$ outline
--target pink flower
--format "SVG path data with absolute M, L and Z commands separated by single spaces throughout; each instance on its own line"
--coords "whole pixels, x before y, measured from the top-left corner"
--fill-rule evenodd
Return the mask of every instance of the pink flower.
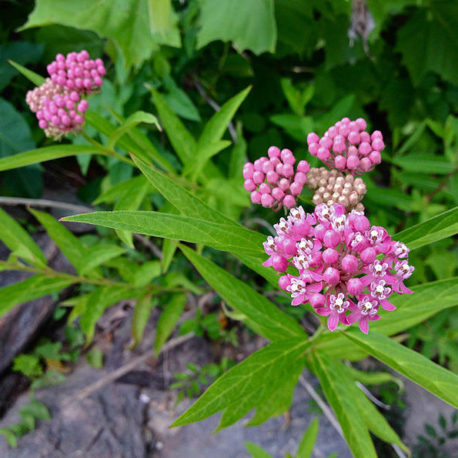
M 381 152 L 385 146 L 383 141 L 383 137 L 380 131 L 374 131 L 371 135 L 366 131 L 367 123 L 362 117 L 353 122 L 348 118 L 344 118 L 329 128 L 321 138 L 315 133 L 310 133 L 307 138 L 308 147 L 310 154 L 317 157 L 332 169 L 355 175 L 361 175 L 371 170 L 381 162 Z
M 281 150 L 275 146 L 271 146 L 268 150 L 268 157 L 262 157 L 253 162 L 247 162 L 243 168 L 244 186 L 246 190 L 250 192 L 251 200 L 253 204 L 260 204 L 265 207 L 272 208 L 277 211 L 282 207 L 291 208 L 296 205 L 296 196 L 302 193 L 303 187 L 307 180 L 306 175 L 310 168 L 306 161 L 300 161 L 295 168 L 296 159 L 293 153 L 288 149 Z
M 270 258 L 263 265 L 271 266 L 278 272 L 283 274 L 279 280 L 280 288 L 290 294 L 293 306 L 310 302 L 316 313 L 328 317 L 327 325 L 330 330 L 335 330 L 339 323 L 348 325 L 358 321 L 363 332 L 368 332 L 368 322 L 379 319 L 378 311 L 380 307 L 390 312 L 396 308 L 389 300 L 394 290 L 400 294 L 412 292 L 402 284 L 412 274 L 413 269 L 405 258 L 409 250 L 399 242 L 393 241 L 384 228 L 379 226 L 371 226 L 369 220 L 360 212 L 345 213 L 345 208 L 338 203 L 331 206 L 321 204 L 316 207 L 314 214 L 306 214 L 302 207 L 292 208 L 287 218 L 282 218 L 274 226 L 277 236 L 268 238 L 263 247 Z M 289 267 L 297 268 L 298 276 L 286 273 Z

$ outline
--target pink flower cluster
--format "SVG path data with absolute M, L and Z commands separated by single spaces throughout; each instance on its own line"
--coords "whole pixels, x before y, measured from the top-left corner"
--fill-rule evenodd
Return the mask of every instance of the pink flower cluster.
M 47 67 L 48 72 L 53 82 L 69 89 L 88 94 L 93 92 L 99 89 L 103 82 L 103 78 L 106 73 L 104 62 L 100 59 L 91 60 L 89 54 L 85 49 L 80 52 L 71 52 L 65 56 L 59 53 L 56 57 L 56 60 L 49 64 Z
M 298 163 L 295 171 L 296 158 L 293 153 L 288 149 L 281 150 L 275 146 L 271 146 L 268 150 L 268 157 L 262 157 L 253 162 L 246 163 L 243 169 L 244 185 L 245 189 L 251 193 L 251 201 L 255 204 L 260 204 L 265 207 L 272 207 L 276 212 L 283 206 L 287 208 L 293 208 L 296 204 L 296 196 L 301 194 L 303 187 L 307 180 L 306 175 L 310 168 L 308 162 L 303 160 Z
M 318 315 L 328 316 L 327 326 L 331 331 L 335 330 L 339 322 L 347 326 L 358 321 L 361 331 L 367 334 L 369 329 L 369 322 L 380 318 L 379 309 L 394 310 L 395 306 L 388 301 L 393 291 L 400 294 L 413 292 L 403 285 L 403 281 L 411 276 L 414 268 L 408 264 L 409 249 L 401 242 L 393 241 L 382 226 L 372 226 L 362 212 L 353 211 L 347 214 L 343 205 L 335 204 L 329 207 L 325 204 L 318 204 L 313 214 L 306 214 L 302 207 L 292 208 L 287 219 L 283 218 L 274 227 L 278 236 L 270 236 L 264 244 L 265 251 L 270 257 L 263 265 L 273 267 L 277 272 L 284 273 L 279 280 L 280 287 L 291 295 L 293 305 L 305 304 L 309 302 Z M 296 274 L 285 273 L 291 266 L 298 270 Z
M 84 114 L 88 108 L 88 101 L 84 99 L 81 100 L 81 96 L 75 91 L 68 93 L 55 94 L 52 98 L 44 98 L 41 109 L 36 112 L 36 116 L 39 121 L 39 127 L 45 130 L 49 130 L 52 136 L 57 136 L 61 133 L 78 130 L 84 122 Z
M 55 61 L 48 65 L 47 69 L 50 76 L 42 85 L 27 93 L 26 101 L 30 108 L 36 115 L 40 126 L 48 137 L 59 138 L 66 133 L 79 131 L 84 123 L 84 117 L 89 105 L 88 101 L 82 97 L 97 90 L 103 84 L 103 77 L 106 72 L 102 59 L 91 60 L 88 52 L 84 50 L 78 53 L 72 52 L 65 56 L 58 54 Z
M 342 172 L 346 172 L 355 175 L 361 175 L 371 170 L 381 162 L 381 152 L 385 146 L 383 141 L 383 137 L 381 132 L 377 130 L 370 134 L 365 131 L 367 124 L 363 118 L 359 118 L 355 121 L 351 121 L 347 116 L 329 128 L 321 138 L 315 133 L 309 133 L 307 137 L 308 148 L 311 155 L 318 157 L 325 164 Z

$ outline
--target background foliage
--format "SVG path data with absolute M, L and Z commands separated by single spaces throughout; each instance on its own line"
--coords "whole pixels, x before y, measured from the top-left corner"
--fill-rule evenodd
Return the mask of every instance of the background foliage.
M 44 212 L 33 211 L 34 216 L 56 242 L 77 271 L 77 275 L 50 277 L 42 254 L 6 214 L 0 213 L 3 224 L 16 230 L 17 240 L 2 239 L 14 254 L 31 263 L 39 275 L 0 291 L 0 310 L 5 311 L 29 297 L 25 291 L 43 295 L 77 283 L 79 293 L 68 303 L 74 307 L 69 319 L 81 318 L 80 325 L 90 342 L 97 321 L 106 307 L 128 297 L 137 299 L 133 328 L 134 345 L 140 341 L 148 314 L 157 304 L 164 308 L 156 341 L 157 352 L 169 337 L 185 305 L 184 291 L 201 292 L 202 285 L 177 249 L 176 239 L 199 244 L 197 253 L 184 245 L 180 248 L 202 276 L 235 311 L 236 317 L 275 343 L 242 364 L 263 364 L 272 360 L 271 352 L 283 351 L 282 363 L 300 371 L 304 331 L 298 323 L 305 311 L 293 310 L 279 298 L 276 306 L 264 296 L 274 291 L 275 275 L 260 266 L 263 236 L 233 224 L 238 218 L 245 227 L 261 229 L 259 219 L 274 223 L 278 217 L 270 211 L 252 207 L 242 185 L 241 169 L 247 157 L 254 161 L 272 144 L 292 149 L 298 157 L 318 166 L 306 151 L 306 134 L 313 129 L 320 134 L 340 117 L 367 117 L 371 128 L 383 131 L 387 146 L 380 166 L 365 178 L 368 189 L 365 205 L 372 223 L 385 226 L 413 248 L 411 263 L 416 269 L 409 285 L 417 285 L 415 296 L 396 298 L 396 319 L 375 324 L 376 336 L 361 340 L 357 334 L 319 337 L 320 356 L 311 357 L 308 365 L 318 376 L 341 424 L 350 429 L 352 450 L 368 447 L 367 417 L 361 423 L 348 421 L 352 412 L 364 411 L 367 405 L 348 405 L 333 385 L 334 375 L 353 390 L 353 378 L 335 358 L 358 359 L 370 353 L 404 373 L 389 357 L 393 349 L 385 336 L 407 331 L 406 345 L 456 372 L 458 361 L 453 309 L 456 301 L 456 244 L 449 236 L 456 233 L 457 211 L 429 220 L 455 206 L 458 199 L 457 165 L 458 139 L 458 4 L 446 0 L 356 1 L 322 0 L 191 0 L 187 1 L 153 0 L 84 2 L 39 0 L 5 4 L 9 13 L 1 16 L 0 70 L 0 191 L 3 196 L 41 197 L 46 189 L 67 187 L 89 206 L 119 211 L 157 210 L 163 214 L 125 219 L 126 214 L 102 213 L 88 216 L 86 221 L 116 229 L 116 234 L 99 227 L 96 234 L 76 237 Z M 109 154 L 80 136 L 67 139 L 57 148 L 42 133 L 24 102 L 26 90 L 33 88 L 6 59 L 10 59 L 42 75 L 56 53 L 85 48 L 95 57 L 104 56 L 109 71 L 101 93 L 91 99 L 85 132 L 116 154 Z M 144 250 L 134 251 L 132 231 L 166 238 L 161 246 L 162 261 L 153 260 Z M 226 405 L 221 426 L 229 425 L 257 405 L 252 392 L 240 410 Z M 283 409 L 288 397 L 277 404 L 258 409 L 252 422 L 260 421 Z M 392 443 L 403 443 L 386 428 L 369 425 L 371 432 Z M 284 389 L 285 380 L 274 379 L 264 399 Z M 426 358 L 413 362 L 407 373 L 422 377 L 417 365 L 427 364 Z M 305 191 L 302 204 L 312 209 L 310 195 Z M 266 282 L 241 265 L 240 261 L 264 277 Z M 168 176 L 147 167 L 151 161 Z M 226 272 L 239 272 L 242 282 Z M 128 159 L 127 152 L 133 152 L 135 165 Z M 450 388 L 432 387 L 440 394 Z M 219 378 L 216 384 L 228 384 L 228 379 Z M 160 119 L 161 132 L 151 112 Z M 31 150 L 30 156 L 13 156 Z M 227 256 L 212 248 L 234 253 Z M 88 264 L 86 253 L 90 248 L 92 255 Z

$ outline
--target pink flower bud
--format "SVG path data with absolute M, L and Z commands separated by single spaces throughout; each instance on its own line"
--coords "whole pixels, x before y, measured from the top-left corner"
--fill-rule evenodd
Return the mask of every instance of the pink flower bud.
M 375 138 L 372 142 L 372 147 L 375 151 L 379 151 L 379 152 L 383 150 L 385 146 L 383 140 L 378 138 Z
M 343 258 L 341 262 L 342 267 L 345 272 L 349 273 L 353 273 L 358 270 L 358 260 L 354 255 L 348 254 L 343 257 Z
M 288 262 L 286 259 L 279 255 L 274 255 L 272 259 L 272 267 L 278 272 L 284 272 L 286 271 L 288 266 Z
M 374 262 L 376 258 L 376 252 L 374 248 L 370 247 L 368 247 L 361 252 L 361 261 L 366 264 L 370 264 Z
M 315 293 L 310 297 L 309 301 L 313 308 L 320 308 L 324 306 L 325 304 L 325 296 L 319 293 Z
M 308 162 L 304 160 L 300 160 L 297 166 L 297 172 L 299 173 L 303 173 L 305 174 L 309 172 L 310 168 L 310 166 Z
M 291 208 L 295 207 L 296 203 L 296 199 L 291 195 L 286 195 L 283 200 L 283 205 L 287 208 Z
M 251 202 L 254 204 L 260 204 L 261 202 L 261 194 L 258 190 L 251 192 L 250 199 L 251 197 Z
M 276 200 L 281 201 L 283 198 L 285 194 L 284 193 L 279 187 L 274 187 L 272 191 L 272 195 Z
M 313 143 L 309 145 L 308 149 L 310 153 L 312 156 L 316 156 L 319 148 L 319 144 L 317 143 Z
M 359 146 L 358 150 L 361 155 L 366 156 L 372 151 L 371 145 L 367 142 L 362 142 Z
M 261 202 L 262 206 L 268 208 L 272 206 L 274 202 L 274 201 L 273 197 L 269 194 L 265 193 L 266 194 L 261 194 Z
M 331 248 L 327 248 L 322 254 L 322 258 L 325 263 L 329 265 L 335 264 L 338 260 L 339 256 L 339 254 L 336 250 Z
M 300 185 L 304 185 L 306 183 L 307 179 L 306 174 L 302 172 L 297 172 L 294 177 L 294 182 L 300 184 Z
M 363 157 L 360 162 L 360 168 L 364 171 L 366 172 L 370 170 L 372 166 L 372 164 L 369 158 L 365 157 Z
M 369 229 L 370 225 L 368 218 L 363 215 L 355 215 L 353 219 L 352 220 L 353 225 L 356 230 L 360 232 L 363 232 Z
M 325 282 L 332 286 L 334 286 L 338 284 L 340 280 L 340 275 L 339 271 L 335 268 L 332 267 L 328 267 L 325 271 L 323 275 L 323 278 Z
M 335 167 L 339 170 L 343 170 L 346 166 L 347 161 L 345 157 L 341 155 L 337 155 L 339 156 L 336 156 L 334 161 L 335 165 Z
M 258 188 L 262 195 L 263 194 L 270 194 L 271 192 L 271 188 L 268 183 L 264 183 L 260 184 L 259 188 Z
M 372 151 L 369 156 L 369 158 L 372 163 L 373 164 L 377 164 L 381 163 L 381 155 L 379 151 Z
M 358 168 L 360 162 L 359 158 L 355 155 L 352 155 L 347 158 L 347 168 L 351 170 L 354 170 Z
M 260 184 L 264 182 L 265 176 L 262 172 L 258 171 L 255 171 L 253 174 L 253 180 L 255 184 Z
M 329 149 L 327 149 L 324 147 L 320 147 L 317 152 L 317 156 L 320 160 L 325 161 L 331 156 Z
M 294 174 L 294 170 L 293 165 L 292 165 L 289 163 L 285 163 L 283 166 L 283 175 L 288 178 L 293 176 Z
M 362 292 L 364 290 L 364 286 L 362 282 L 359 278 L 351 278 L 347 283 L 347 289 L 348 293 L 354 296 L 359 296 Z
M 309 145 L 315 143 L 317 143 L 319 141 L 319 137 L 316 133 L 312 132 L 307 135 L 307 144 Z
M 272 170 L 272 171 L 267 172 L 266 178 L 268 183 L 273 184 L 278 182 L 279 176 L 276 172 Z
M 337 246 L 341 241 L 341 237 L 339 233 L 333 230 L 327 230 L 324 234 L 323 241 L 326 247 L 333 248 Z

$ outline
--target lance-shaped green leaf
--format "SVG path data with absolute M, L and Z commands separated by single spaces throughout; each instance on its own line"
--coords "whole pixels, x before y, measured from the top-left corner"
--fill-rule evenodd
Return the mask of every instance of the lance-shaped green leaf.
M 402 345 L 387 337 L 372 331 L 367 336 L 360 333 L 359 330 L 349 329 L 344 334 L 346 337 L 360 346 L 371 355 L 383 362 L 392 368 L 446 402 L 458 408 L 458 398 L 457 394 L 458 380 L 458 376 L 451 372 L 434 363 L 420 354 Z
M 209 159 L 210 159 L 231 144 L 231 142 L 227 140 L 219 140 L 219 141 L 202 145 L 199 144 L 196 149 L 195 157 L 193 161 L 188 163 L 188 164 L 183 171 L 183 175 L 187 175 L 189 174 L 192 180 L 195 181 L 207 163 Z
M 411 249 L 415 249 L 428 244 L 456 235 L 458 232 L 458 207 L 455 208 L 440 214 L 426 221 L 411 227 L 394 235 L 393 238 L 406 244 Z
M 57 245 L 68 260 L 76 269 L 79 273 L 83 269 L 90 254 L 88 248 L 84 246 L 82 242 L 61 224 L 48 214 L 37 210 L 30 209 L 31 212 L 43 226 L 50 237 Z
M 297 451 L 296 458 L 310 458 L 312 452 L 315 444 L 319 429 L 319 422 L 316 417 L 315 419 L 311 421 L 306 430 L 302 438 Z
M 192 194 L 181 185 L 161 172 L 146 164 L 134 156 L 133 160 L 147 179 L 179 212 L 185 216 L 196 217 L 206 220 L 218 223 L 239 225 L 237 223 L 216 210 L 212 209 L 200 199 Z
M 161 94 L 154 90 L 152 90 L 155 105 L 157 109 L 163 126 L 171 143 L 183 164 L 186 164 L 193 160 L 197 144 L 194 138 L 164 100 Z
M 208 389 L 189 409 L 176 420 L 172 426 L 180 426 L 203 420 L 223 410 L 221 421 L 218 429 L 229 426 L 241 418 L 253 409 L 261 405 L 284 384 L 288 383 L 291 371 L 296 372 L 298 367 L 303 367 L 304 363 L 303 355 L 309 345 L 306 340 L 296 338 L 278 341 L 254 353 L 244 361 L 231 369 L 213 383 Z
M 341 363 L 315 352 L 313 356 L 313 361 L 314 371 L 320 380 L 322 387 L 327 399 L 333 410 L 341 426 L 346 440 L 354 456 L 367 458 L 372 457 L 377 457 L 369 432 L 360 414 L 358 407 L 355 403 L 351 393 L 352 388 L 357 389 L 352 380 L 350 384 L 342 386 L 342 382 L 345 382 L 346 375 Z
M 115 245 L 102 244 L 96 245 L 89 249 L 90 255 L 86 256 L 85 261 L 80 269 L 79 273 L 83 275 L 87 274 L 97 267 L 112 259 L 121 255 L 125 253 L 125 249 Z
M 86 335 L 88 345 L 93 339 L 96 324 L 99 319 L 107 308 L 122 300 L 130 299 L 137 296 L 138 291 L 130 288 L 113 285 L 100 287 L 91 293 L 87 298 L 84 309 L 81 314 L 81 328 Z
M 185 294 L 174 294 L 166 305 L 159 319 L 157 326 L 154 348 L 155 348 L 155 354 L 158 355 L 162 347 L 173 331 L 183 311 L 187 301 L 187 298 Z
M 206 124 L 199 139 L 198 144 L 201 146 L 218 142 L 222 137 L 232 119 L 236 112 L 251 90 L 251 85 L 231 98 L 226 102 L 223 105 L 210 119 Z
M 13 169 L 60 158 L 86 154 L 100 154 L 100 150 L 96 146 L 74 145 L 59 145 L 55 146 L 45 147 L 32 150 L 6 157 L 0 159 L 0 171 L 3 171 Z
M 15 255 L 32 264 L 39 266 L 46 266 L 46 259 L 40 248 L 36 244 L 27 232 L 11 217 L 4 211 L 0 208 L 0 239 L 13 253 Z
M 158 237 L 204 244 L 223 251 L 257 253 L 263 240 L 262 235 L 244 228 L 231 225 L 215 223 L 210 221 L 166 213 L 141 211 L 114 211 L 112 212 L 97 212 L 66 217 L 61 220 L 65 221 L 82 222 L 97 225 Z
M 19 304 L 45 296 L 59 291 L 71 285 L 75 280 L 70 277 L 49 277 L 40 275 L 36 275 L 25 280 L 2 288 L 0 288 L 0 316 L 2 316 L 14 307 Z
M 247 449 L 253 458 L 271 458 L 273 457 L 259 446 L 251 442 L 247 441 L 244 443 Z
M 149 113 L 142 111 L 137 111 L 128 117 L 110 136 L 107 143 L 107 148 L 113 149 L 119 139 L 124 135 L 130 130 L 136 126 L 141 123 L 154 124 L 160 131 L 160 126 L 156 117 Z
M 458 277 L 442 280 L 413 286 L 414 294 L 395 295 L 389 299 L 398 309 L 392 312 L 381 311 L 382 317 L 379 321 L 370 323 L 371 330 L 385 335 L 393 335 L 403 331 L 425 320 L 443 310 L 458 305 Z M 350 342 L 346 344 L 342 334 L 326 332 L 316 340 L 316 345 L 321 351 L 338 358 L 344 358 L 352 360 L 356 360 L 364 358 L 366 354 L 363 349 Z
M 15 68 L 24 76 L 32 82 L 37 86 L 41 85 L 45 82 L 45 78 L 38 74 L 17 63 L 12 60 L 7 61 Z
M 295 336 L 298 337 L 305 337 L 304 331 L 294 318 L 288 316 L 263 296 L 255 291 L 248 285 L 235 277 L 209 260 L 201 256 L 194 251 L 180 244 L 180 248 L 188 259 L 196 268 L 202 276 L 223 299 L 233 308 L 247 317 L 249 326 L 253 328 L 259 334 L 271 340 L 276 340 Z
M 131 336 L 132 334 L 132 344 L 130 348 L 131 349 L 135 348 L 141 341 L 143 337 L 144 331 L 152 309 L 158 303 L 155 301 L 153 301 L 152 297 L 149 293 L 138 298 L 135 306 L 132 321 Z

